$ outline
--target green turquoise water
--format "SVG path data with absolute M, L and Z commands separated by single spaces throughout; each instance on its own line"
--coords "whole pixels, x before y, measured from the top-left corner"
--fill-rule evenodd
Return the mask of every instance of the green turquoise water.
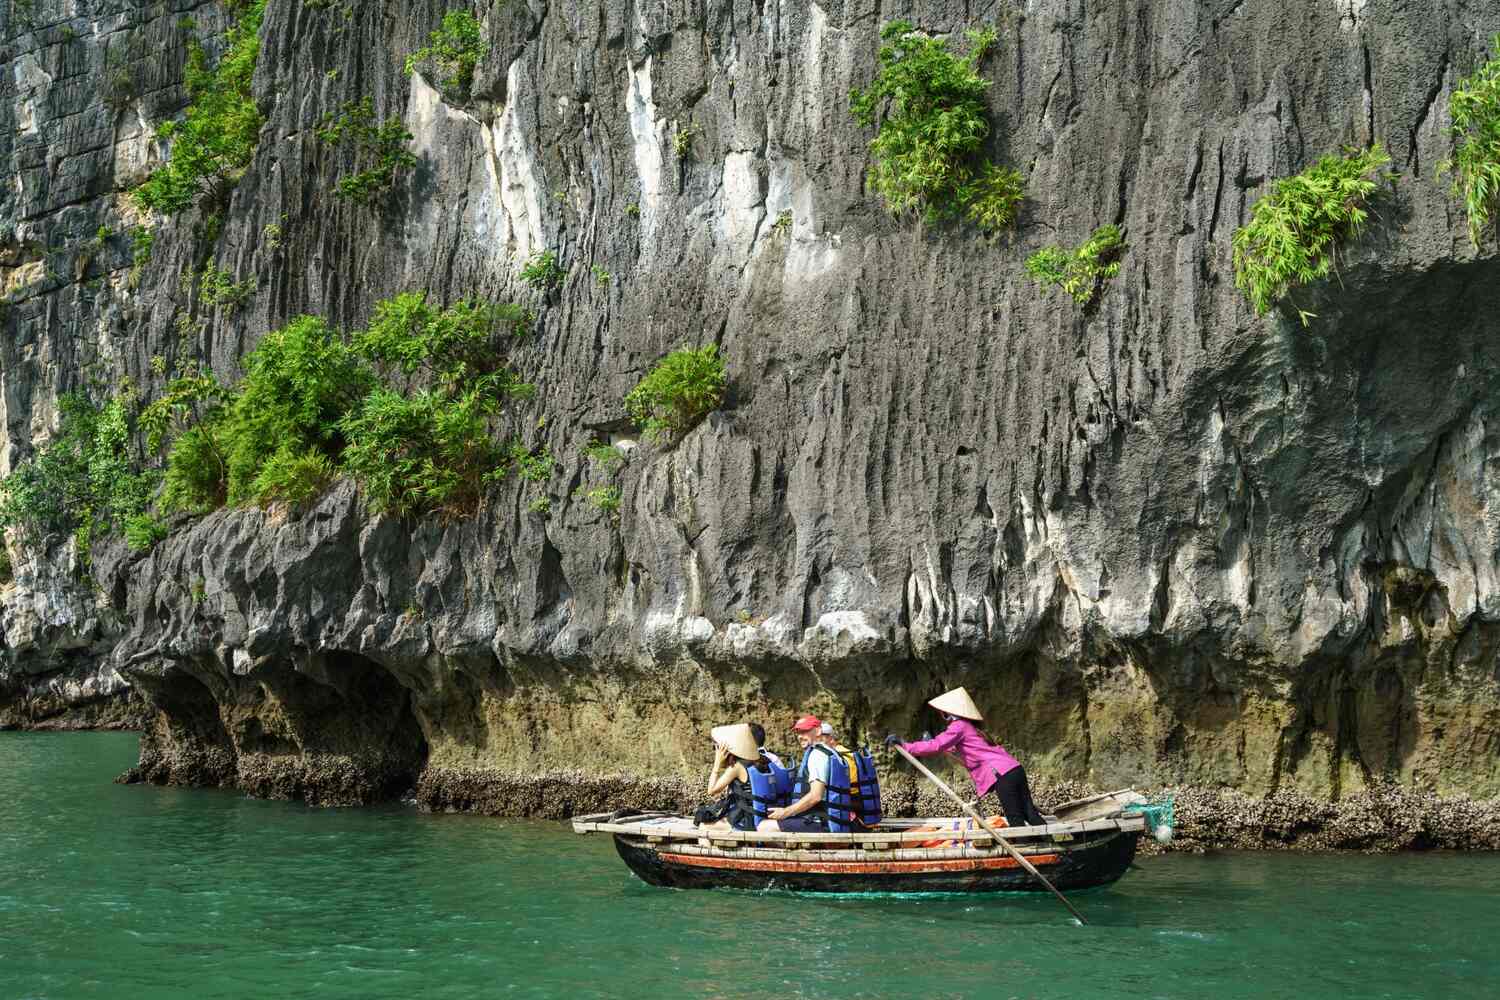
M 607 839 L 575 836 L 560 824 L 418 814 L 407 807 L 336 811 L 249 800 L 233 793 L 115 786 L 109 780 L 134 760 L 135 739 L 125 734 L 0 734 L 0 998 L 491 997 L 1095 997 L 1485 997 L 1500 993 L 1500 856 L 1440 854 L 1387 856 L 1233 854 L 1147 858 L 1117 886 L 1076 897 L 1093 926 L 1077 927 L 1050 898 L 837 898 L 652 889 L 629 876 Z

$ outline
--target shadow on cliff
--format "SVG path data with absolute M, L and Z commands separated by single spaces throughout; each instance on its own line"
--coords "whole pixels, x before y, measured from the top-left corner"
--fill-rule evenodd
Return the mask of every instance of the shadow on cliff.
M 295 664 L 285 657 L 267 657 L 243 672 L 220 670 L 217 664 L 200 661 L 129 670 L 131 678 L 148 692 L 157 715 L 142 739 L 141 764 L 125 779 L 177 785 L 234 785 L 260 797 L 301 800 L 320 805 L 352 805 L 392 799 L 412 789 L 427 759 L 427 742 L 413 711 L 411 693 L 385 668 L 371 659 L 343 651 L 328 651 Z

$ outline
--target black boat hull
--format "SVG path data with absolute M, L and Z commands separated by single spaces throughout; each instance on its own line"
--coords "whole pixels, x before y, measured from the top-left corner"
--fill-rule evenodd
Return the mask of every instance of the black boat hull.
M 892 893 L 929 893 L 1046 892 L 1044 887 L 1008 856 L 948 860 L 827 862 L 817 860 L 814 852 L 808 852 L 808 860 L 774 860 L 674 853 L 669 845 L 648 845 L 617 834 L 614 841 L 620 856 L 635 874 L 651 885 L 679 888 L 726 888 L 834 893 L 869 892 Z M 1111 884 L 1125 874 L 1135 855 L 1139 834 L 1119 832 L 1077 846 L 1060 846 L 1056 852 L 1027 858 L 1060 890 L 1075 890 Z

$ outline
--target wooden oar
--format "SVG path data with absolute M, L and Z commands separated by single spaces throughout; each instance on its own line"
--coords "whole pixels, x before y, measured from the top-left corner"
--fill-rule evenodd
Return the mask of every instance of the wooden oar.
M 898 743 L 892 745 L 908 762 L 936 785 L 986 830 L 1021 866 L 1059 899 L 1080 923 L 1086 925 L 1087 921 L 1063 894 L 1043 875 L 1007 840 L 983 817 L 956 794 L 951 788 Z

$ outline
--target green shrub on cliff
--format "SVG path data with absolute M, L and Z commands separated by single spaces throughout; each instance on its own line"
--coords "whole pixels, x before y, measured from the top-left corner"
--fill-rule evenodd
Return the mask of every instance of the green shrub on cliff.
M 1490 224 L 1500 206 L 1500 34 L 1494 40 L 1495 55 L 1471 75 L 1458 81 L 1450 102 L 1451 134 L 1458 142 L 1453 157 L 1439 164 L 1439 175 L 1452 172 L 1452 192 L 1464 202 L 1471 239 L 1477 250 L 1483 229 Z
M 549 249 L 541 249 L 532 253 L 519 273 L 520 279 L 533 289 L 545 292 L 561 284 L 566 274 L 558 262 L 555 252 Z
M 622 490 L 617 486 L 608 485 L 591 488 L 578 487 L 574 492 L 573 499 L 578 502 L 586 504 L 603 513 L 612 516 L 618 514 L 622 501 Z
M 200 299 L 206 305 L 223 308 L 227 313 L 236 311 L 254 294 L 257 284 L 256 278 L 252 275 L 241 282 L 234 282 L 232 271 L 215 269 L 211 262 L 205 264 L 198 277 L 198 288 Z
M 267 0 L 253 0 L 229 30 L 227 50 L 214 68 L 209 69 L 207 53 L 194 39 L 189 42 L 186 84 L 191 102 L 182 120 L 163 123 L 157 130 L 157 138 L 170 143 L 170 157 L 134 194 L 143 207 L 173 215 L 190 207 L 201 195 L 213 202 L 223 202 L 253 158 L 264 118 L 254 101 L 251 86 L 259 50 L 258 36 Z
M 306 499 L 308 494 L 297 486 L 308 482 L 306 460 L 309 455 L 321 455 L 335 462 L 346 445 L 338 428 L 339 421 L 375 384 L 375 376 L 338 333 L 317 317 L 303 316 L 266 335 L 244 361 L 246 373 L 227 411 L 227 501 L 232 505 L 263 504 L 277 498 Z
M 171 437 L 159 510 L 201 513 L 226 504 L 239 506 L 311 500 L 342 475 L 355 480 L 375 509 L 413 515 L 439 509 L 458 514 L 476 509 L 488 484 L 513 473 L 535 482 L 551 475 L 552 459 L 496 437 L 498 419 L 511 400 L 528 397 L 535 390 L 508 369 L 504 346 L 529 324 L 529 313 L 520 307 L 465 300 L 441 309 L 427 303 L 422 293 L 407 293 L 378 303 L 370 327 L 347 339 L 318 317 L 302 316 L 266 336 L 244 360 L 245 376 L 235 387 L 224 387 L 211 375 L 191 374 L 175 380 L 141 415 L 149 449 L 155 453 Z
M 727 383 L 724 364 L 714 344 L 697 349 L 682 349 L 668 354 L 625 398 L 625 409 L 630 416 L 652 440 L 683 435 L 722 403 Z
M 342 467 L 357 480 L 375 509 L 407 514 L 436 510 L 464 513 L 476 509 L 488 484 L 517 470 L 517 449 L 494 439 L 494 424 L 510 400 L 530 397 L 535 388 L 517 377 L 506 365 L 500 339 L 513 335 L 526 314 L 521 308 L 464 300 L 442 310 L 429 306 L 422 295 L 406 294 L 380 304 L 369 329 L 355 338 L 355 350 L 381 370 L 386 384 L 370 393 L 339 422 L 348 443 Z M 408 389 L 414 376 L 423 387 L 414 393 Z
M 405 57 L 404 70 L 409 75 L 425 63 L 435 66 L 441 75 L 438 82 L 441 92 L 459 101 L 466 101 L 470 96 L 475 68 L 488 49 L 488 43 L 483 37 L 480 21 L 468 10 L 456 10 L 445 14 L 439 27 L 430 33 L 427 46 Z
M 418 158 L 406 147 L 413 137 L 398 117 L 391 117 L 382 122 L 376 123 L 371 99 L 367 97 L 361 101 L 345 103 L 338 114 L 327 115 L 314 132 L 319 139 L 334 146 L 352 150 L 356 171 L 339 176 L 334 190 L 338 197 L 368 206 L 374 205 L 394 189 L 397 176 L 415 166 Z
M 169 533 L 168 526 L 165 521 L 146 511 L 142 511 L 127 518 L 124 524 L 124 536 L 128 547 L 133 551 L 142 551 L 149 550 L 158 542 L 166 538 Z
M 142 410 L 139 420 L 148 453 L 155 454 L 171 439 L 158 508 L 167 512 L 181 510 L 202 514 L 224 503 L 227 462 L 227 444 L 222 441 L 221 412 L 229 391 L 211 374 L 187 373 L 170 382 L 161 395 Z
M 166 509 L 199 512 L 227 503 L 231 505 L 264 504 L 276 499 L 304 500 L 315 494 L 309 484 L 321 485 L 311 473 L 319 455 L 331 465 L 344 448 L 337 421 L 375 384 L 373 374 L 321 319 L 305 315 L 266 335 L 244 361 L 246 376 L 233 390 L 226 391 L 210 376 L 195 375 L 176 380 L 142 417 L 148 428 L 148 444 L 159 441 L 174 416 L 187 418 L 168 455 L 163 504 Z
M 1378 144 L 1367 150 L 1349 150 L 1344 155 L 1328 154 L 1301 174 L 1275 181 L 1270 192 L 1252 206 L 1250 222 L 1233 233 L 1233 256 L 1236 285 L 1248 296 L 1257 315 L 1263 315 L 1292 288 L 1325 278 L 1335 266 L 1340 243 L 1360 232 L 1368 219 L 1367 201 L 1379 186 L 1390 158 Z M 1304 326 L 1312 314 L 1297 310 Z
M 870 182 L 894 214 L 921 208 L 933 221 L 966 218 L 988 231 L 1012 226 L 1025 190 L 1020 172 L 984 160 L 982 147 L 991 131 L 983 98 L 990 84 L 977 74 L 977 66 L 996 40 L 994 30 L 968 31 L 969 51 L 963 58 L 950 52 L 946 41 L 920 35 L 907 21 L 894 21 L 883 30 L 878 73 L 868 89 L 851 91 L 852 114 L 862 125 L 879 128 L 870 146 L 875 162 Z M 891 108 L 882 121 L 879 113 L 889 99 Z
M 1089 239 L 1075 249 L 1054 246 L 1044 248 L 1028 258 L 1024 267 L 1035 281 L 1045 287 L 1060 286 L 1079 306 L 1087 306 L 1094 300 L 1102 282 L 1117 276 L 1120 265 L 1118 259 L 1124 248 L 1122 233 L 1116 225 L 1108 224 L 1095 230 Z
M 0 483 L 0 529 L 15 529 L 28 538 L 39 539 L 49 534 L 75 532 L 86 559 L 89 540 L 122 532 L 131 519 L 146 510 L 156 483 L 155 475 L 137 470 L 129 458 L 132 428 L 125 402 L 117 397 L 98 407 L 76 392 L 59 399 L 60 418 L 58 432 Z
M 585 446 L 582 450 L 584 457 L 593 465 L 600 467 L 608 474 L 613 475 L 627 460 L 627 455 L 621 448 L 601 441 L 594 441 Z
M 408 378 L 421 375 L 446 388 L 454 388 L 479 374 L 496 368 L 503 337 L 523 335 L 529 328 L 533 315 L 519 306 L 464 299 L 440 311 L 427 303 L 424 293 L 403 293 L 378 303 L 370 327 L 354 336 L 355 349 L 364 359 Z
M 324 493 L 337 476 L 337 468 L 333 460 L 316 446 L 299 449 L 289 445 L 281 448 L 264 461 L 251 485 L 251 490 L 257 502 L 263 505 L 274 502 L 303 503 Z

